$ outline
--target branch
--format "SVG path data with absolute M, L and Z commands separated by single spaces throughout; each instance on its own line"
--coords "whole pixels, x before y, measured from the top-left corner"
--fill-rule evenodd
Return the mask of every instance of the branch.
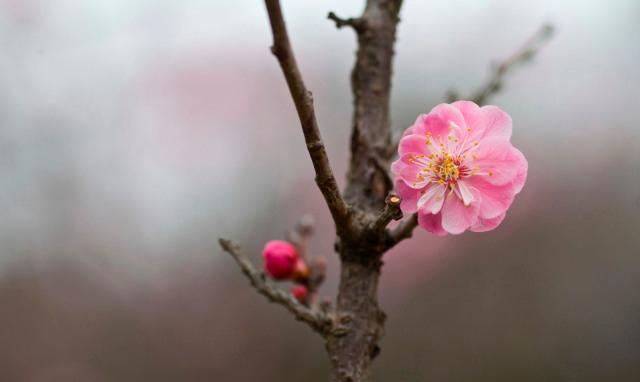
M 307 90 L 300 72 L 290 43 L 279 0 L 265 0 L 273 36 L 273 43 L 271 50 L 278 60 L 285 78 L 299 117 L 307 148 L 315 170 L 316 176 L 315 180 L 327 204 L 335 223 L 339 230 L 345 227 L 350 219 L 350 214 L 348 206 L 342 197 L 331 168 L 324 144 L 322 140 L 315 115 L 312 94 Z
M 413 233 L 414 228 L 416 228 L 418 224 L 418 220 L 417 213 L 414 213 L 410 218 L 402 222 L 393 230 L 388 233 L 387 243 L 386 250 L 390 249 L 402 241 L 411 237 Z
M 394 186 L 386 173 L 392 156 L 391 144 L 389 103 L 391 88 L 392 65 L 397 24 L 402 3 L 402 0 L 367 0 L 365 10 L 360 18 L 362 26 L 358 33 L 358 47 L 356 55 L 356 61 L 351 74 L 351 87 L 353 95 L 354 110 L 352 122 L 351 147 L 351 157 L 344 197 L 352 204 L 368 213 L 376 213 L 384 207 L 386 197 Z
M 309 241 L 314 232 L 314 227 L 315 223 L 312 215 L 304 214 L 298 221 L 293 229 L 289 230 L 286 234 L 287 240 L 296 246 L 302 259 L 308 264 L 310 260 Z
M 332 321 L 330 317 L 326 312 L 316 311 L 306 307 L 293 298 L 290 294 L 277 288 L 268 281 L 262 273 L 257 271 L 246 257 L 240 253 L 238 245 L 229 240 L 220 238 L 218 242 L 225 252 L 229 253 L 240 267 L 244 275 L 248 278 L 252 285 L 258 292 L 266 297 L 269 301 L 283 306 L 294 315 L 297 320 L 302 321 L 311 326 L 314 330 L 323 335 L 332 329 Z
M 503 88 L 505 76 L 513 69 L 519 65 L 529 62 L 553 36 L 554 28 L 551 24 L 545 24 L 528 39 L 522 45 L 522 46 L 503 61 L 493 65 L 491 74 L 488 80 L 478 89 L 473 94 L 470 99 L 480 105 L 485 104 L 489 98 L 497 93 Z M 455 92 L 450 92 L 449 97 L 450 101 L 457 99 Z
M 357 32 L 362 32 L 365 27 L 365 20 L 361 18 L 353 18 L 343 19 L 338 16 L 333 12 L 328 12 L 327 18 L 333 21 L 338 29 L 347 26 L 351 27 Z
M 311 305 L 315 303 L 319 289 L 324 281 L 326 276 L 326 260 L 324 256 L 311 256 L 309 241 L 314 231 L 314 218 L 310 215 L 303 215 L 292 230 L 287 233 L 287 240 L 296 246 L 303 261 L 307 266 L 309 271 L 307 279 L 301 280 L 297 280 L 299 284 L 304 285 L 308 291 L 308 297 L 305 306 Z
M 395 194 L 390 194 L 385 201 L 385 207 L 372 223 L 371 223 L 369 227 L 372 231 L 376 232 L 381 231 L 393 220 L 398 220 L 402 218 L 402 213 L 400 209 L 401 200 L 399 196 Z

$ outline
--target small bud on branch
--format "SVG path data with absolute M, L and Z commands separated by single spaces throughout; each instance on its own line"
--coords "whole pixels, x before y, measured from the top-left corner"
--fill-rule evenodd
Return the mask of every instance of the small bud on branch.
M 291 244 L 287 242 L 279 240 L 268 241 L 264 247 L 262 254 L 265 271 L 273 278 L 277 280 L 283 280 L 291 278 L 298 272 L 300 272 L 301 266 L 297 265 L 301 261 L 297 249 Z
M 293 314 L 297 320 L 303 321 L 316 331 L 324 335 L 331 332 L 333 325 L 332 319 L 323 311 L 312 309 L 301 304 L 290 294 L 277 288 L 268 281 L 266 279 L 262 273 L 258 272 L 247 258 L 241 254 L 238 245 L 229 240 L 220 238 L 219 243 L 223 250 L 232 256 L 252 285 L 259 293 L 263 295 L 270 301 L 283 306 Z

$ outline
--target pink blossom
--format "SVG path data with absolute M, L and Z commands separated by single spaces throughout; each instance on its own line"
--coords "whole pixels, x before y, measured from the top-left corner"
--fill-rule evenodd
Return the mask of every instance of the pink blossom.
M 285 241 L 273 240 L 266 243 L 262 252 L 265 270 L 272 277 L 279 280 L 291 278 L 294 274 L 299 257 L 297 249 L 291 244 Z
M 494 229 L 501 223 L 516 194 L 520 192 L 526 180 L 528 164 L 523 154 L 510 143 L 512 121 L 509 115 L 494 105 L 481 107 L 470 101 L 458 101 L 451 104 L 440 104 L 433 108 L 429 114 L 419 116 L 414 124 L 406 130 L 399 144 L 399 158 L 391 166 L 395 179 L 396 192 L 402 197 L 401 208 L 405 213 L 418 212 L 418 221 L 421 227 L 436 235 L 459 234 L 468 229 L 475 232 L 482 232 Z

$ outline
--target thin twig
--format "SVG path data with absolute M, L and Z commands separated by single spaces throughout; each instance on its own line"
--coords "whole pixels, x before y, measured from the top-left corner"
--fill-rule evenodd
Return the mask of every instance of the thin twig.
M 272 53 L 277 57 L 289 89 L 299 117 L 307 148 L 311 158 L 316 174 L 316 182 L 324 197 L 336 225 L 339 229 L 347 226 L 350 216 L 349 209 L 340 192 L 331 168 L 324 144 L 322 140 L 315 115 L 312 94 L 307 90 L 295 59 L 288 35 L 281 8 L 278 0 L 265 0 L 273 36 L 273 44 L 271 48 Z
M 395 194 L 390 194 L 386 199 L 384 208 L 376 218 L 370 225 L 369 228 L 374 232 L 382 231 L 392 220 L 398 220 L 402 218 L 402 212 L 400 209 L 401 198 Z
M 303 278 L 295 281 L 303 285 L 308 289 L 308 294 L 306 306 L 313 305 L 317 300 L 318 291 L 325 279 L 326 275 L 326 259 L 322 256 L 311 256 L 310 245 L 309 241 L 314 231 L 314 221 L 313 216 L 308 214 L 302 216 L 297 223 L 294 228 L 287 233 L 287 239 L 297 247 L 300 257 L 308 268 L 308 274 Z
M 412 236 L 413 230 L 418 226 L 418 220 L 417 213 L 415 213 L 407 219 L 403 221 L 393 230 L 388 233 L 387 245 L 386 250 L 390 249 L 400 242 Z
M 293 229 L 289 230 L 286 234 L 287 240 L 295 245 L 299 252 L 300 256 L 305 263 L 309 263 L 310 259 L 309 241 L 314 232 L 314 227 L 315 223 L 312 215 L 304 214 L 298 221 Z
M 487 81 L 478 89 L 473 94 L 470 99 L 480 105 L 485 104 L 489 98 L 499 92 L 503 87 L 506 74 L 519 65 L 529 62 L 551 38 L 554 32 L 554 27 L 550 24 L 545 24 L 520 46 L 521 47 L 504 60 L 492 66 L 491 74 Z M 449 97 L 455 97 L 455 93 L 450 93 Z
M 333 12 L 328 12 L 327 18 L 333 21 L 338 29 L 347 26 L 352 27 L 355 31 L 360 32 L 364 30 L 365 26 L 365 20 L 362 18 L 350 18 L 344 19 L 338 16 Z
M 311 309 L 303 305 L 293 298 L 291 294 L 277 288 L 266 279 L 264 274 L 257 271 L 249 260 L 245 256 L 240 253 L 238 245 L 229 240 L 220 238 L 218 242 L 225 252 L 229 253 L 240 267 L 243 273 L 250 281 L 253 287 L 270 301 L 283 306 L 294 315 L 296 319 L 305 322 L 318 332 L 323 335 L 332 329 L 332 319 L 324 312 Z

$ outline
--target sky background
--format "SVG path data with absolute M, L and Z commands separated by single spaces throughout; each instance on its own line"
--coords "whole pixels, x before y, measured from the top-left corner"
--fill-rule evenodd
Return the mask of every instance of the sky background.
M 321 294 L 334 296 L 337 276 L 330 218 L 317 191 L 295 112 L 278 66 L 268 49 L 271 42 L 264 5 L 258 0 L 110 1 L 0 0 L 0 340 L 0 369 L 8 381 L 105 381 L 174 380 L 269 381 L 324 381 L 328 367 L 321 342 L 278 307 L 268 304 L 250 288 L 231 260 L 216 245 L 219 236 L 237 239 L 257 263 L 263 242 L 280 238 L 305 213 L 313 214 L 318 226 L 312 252 L 329 257 L 329 278 Z M 495 232 L 440 238 L 421 232 L 386 255 L 381 288 L 382 304 L 390 319 L 376 368 L 378 380 L 417 381 L 573 381 L 636 381 L 640 376 L 640 258 L 640 93 L 640 3 L 633 0 L 594 1 L 405 0 L 396 48 L 391 108 L 393 130 L 399 132 L 444 99 L 449 89 L 470 95 L 488 77 L 490 64 L 509 55 L 545 22 L 556 27 L 555 37 L 530 64 L 512 71 L 502 92 L 489 101 L 509 112 L 514 121 L 513 142 L 529 159 L 529 178 L 502 225 Z M 352 104 L 348 81 L 356 46 L 352 31 L 336 29 L 325 17 L 330 10 L 348 18 L 362 12 L 362 1 L 282 1 L 295 53 L 308 86 L 314 93 L 318 120 L 340 185 L 344 185 Z

